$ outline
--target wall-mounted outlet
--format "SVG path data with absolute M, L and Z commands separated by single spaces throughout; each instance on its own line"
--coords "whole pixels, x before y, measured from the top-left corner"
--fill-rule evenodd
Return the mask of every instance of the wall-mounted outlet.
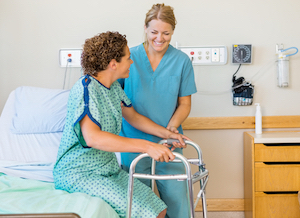
M 227 50 L 226 46 L 194 46 L 188 47 L 183 46 L 177 48 L 182 51 L 188 55 L 191 60 L 193 65 L 223 65 L 227 63 Z
M 81 57 L 82 49 L 60 49 L 59 52 L 59 59 L 60 67 L 81 67 Z

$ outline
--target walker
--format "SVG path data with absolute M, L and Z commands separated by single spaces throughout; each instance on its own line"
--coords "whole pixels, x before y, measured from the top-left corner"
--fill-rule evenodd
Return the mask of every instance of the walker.
M 187 184 L 187 193 L 190 210 L 189 217 L 194 218 L 195 216 L 195 208 L 198 202 L 200 197 L 202 198 L 203 218 L 207 218 L 207 212 L 206 201 L 205 190 L 208 180 L 208 170 L 204 168 L 206 167 L 202 160 L 202 153 L 200 147 L 195 143 L 191 141 L 185 140 L 185 143 L 194 147 L 198 154 L 198 159 L 187 159 L 182 155 L 176 152 L 173 152 L 176 158 L 170 163 L 175 162 L 182 162 L 184 165 L 186 170 L 186 174 L 168 175 L 155 175 L 155 170 L 156 162 L 153 158 L 152 160 L 151 175 L 147 174 L 143 174 L 135 173 L 135 168 L 137 163 L 142 159 L 150 156 L 145 153 L 138 156 L 133 160 L 130 166 L 129 176 L 128 193 L 127 208 L 127 212 L 126 217 L 130 218 L 131 216 L 132 199 L 133 191 L 134 178 L 148 179 L 152 179 L 152 190 L 154 190 L 154 184 L 155 180 L 170 180 L 174 179 L 181 180 L 186 180 Z M 193 192 L 193 184 L 199 181 L 200 183 L 200 190 L 197 196 L 197 198 L 194 205 Z M 190 164 L 198 165 L 199 171 L 192 175 L 191 172 Z M 166 143 L 172 145 L 173 139 L 168 139 L 166 140 L 161 140 L 158 144 L 162 144 Z

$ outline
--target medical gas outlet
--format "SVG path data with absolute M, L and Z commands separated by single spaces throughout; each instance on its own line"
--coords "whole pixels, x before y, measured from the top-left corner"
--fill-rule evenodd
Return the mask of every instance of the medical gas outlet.
M 194 47 L 182 46 L 183 47 L 178 47 L 178 49 L 187 54 L 189 57 L 193 65 L 225 65 L 227 62 L 227 50 L 226 46 L 198 46 Z
M 75 49 L 60 49 L 59 52 L 59 59 L 60 67 L 81 67 L 81 57 L 82 49 L 78 49 L 74 48 Z

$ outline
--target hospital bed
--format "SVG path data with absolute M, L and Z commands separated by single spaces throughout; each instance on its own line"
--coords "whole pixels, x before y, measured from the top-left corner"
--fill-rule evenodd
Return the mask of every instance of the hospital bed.
M 98 218 L 118 218 L 117 213 L 105 202 L 99 198 L 90 196 L 83 193 L 68 193 L 64 191 L 55 189 L 53 182 L 52 171 L 61 137 L 65 119 L 66 111 L 66 105 L 69 91 L 31 87 L 20 87 L 11 92 L 6 102 L 0 118 L 0 218 L 5 217 L 41 217 L 74 218 L 76 217 L 87 218 L 93 217 Z

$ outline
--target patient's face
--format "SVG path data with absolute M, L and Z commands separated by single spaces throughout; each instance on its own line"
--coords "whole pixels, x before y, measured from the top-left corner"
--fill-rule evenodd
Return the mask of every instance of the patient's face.
M 125 49 L 125 56 L 122 57 L 120 62 L 118 62 L 118 66 L 119 78 L 128 78 L 129 76 L 129 70 L 130 66 L 133 62 L 130 57 L 130 51 L 128 46 L 126 46 Z

